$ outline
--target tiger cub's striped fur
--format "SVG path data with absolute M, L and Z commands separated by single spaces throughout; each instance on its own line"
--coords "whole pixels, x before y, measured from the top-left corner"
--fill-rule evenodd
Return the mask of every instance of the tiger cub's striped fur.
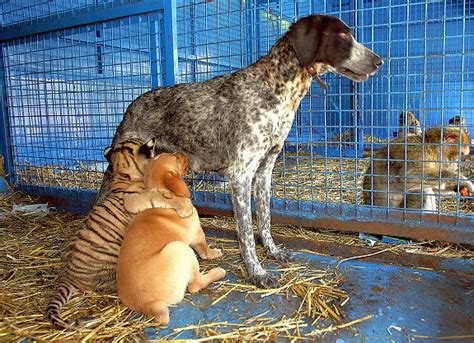
M 143 176 L 146 166 L 154 154 L 154 139 L 145 144 L 139 140 L 130 140 L 111 148 L 107 148 L 104 152 L 114 172 L 111 193 L 106 199 L 92 208 L 86 221 L 85 228 L 81 229 L 74 241 L 70 244 L 66 258 L 66 265 L 60 277 L 57 291 L 47 307 L 46 315 L 53 324 L 62 327 L 69 326 L 60 317 L 60 310 L 78 290 L 113 291 L 115 287 L 116 264 L 124 232 L 134 215 L 124 209 L 124 200 L 128 196 L 144 191 Z M 154 203 L 145 208 L 157 207 L 158 202 Z

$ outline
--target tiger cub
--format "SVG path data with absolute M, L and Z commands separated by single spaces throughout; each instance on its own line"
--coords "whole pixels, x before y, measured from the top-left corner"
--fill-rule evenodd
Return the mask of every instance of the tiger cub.
M 175 208 L 179 216 L 185 218 L 192 214 L 193 208 L 191 201 L 178 198 L 170 198 L 167 191 L 162 192 L 156 189 L 146 190 L 143 181 L 143 176 L 149 162 L 154 156 L 155 140 L 151 140 L 145 144 L 142 140 L 133 139 L 117 145 L 113 149 L 109 147 L 104 150 L 104 154 L 112 167 L 114 173 L 111 192 L 102 202 L 93 206 L 86 220 L 85 227 L 79 231 L 76 238 L 71 242 L 65 259 L 66 263 L 59 279 L 59 284 L 55 294 L 47 307 L 46 316 L 54 325 L 61 327 L 70 326 L 61 319 L 60 314 L 61 309 L 79 290 L 114 291 L 116 287 L 116 264 L 124 233 L 135 214 L 149 208 Z M 135 201 L 134 196 L 139 193 L 147 193 L 142 202 Z M 128 201 L 132 206 L 123 206 Z

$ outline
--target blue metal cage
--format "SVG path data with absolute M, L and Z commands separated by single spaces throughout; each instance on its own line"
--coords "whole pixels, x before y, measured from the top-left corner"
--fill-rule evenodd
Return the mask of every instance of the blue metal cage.
M 398 131 L 400 112 L 410 110 L 417 114 L 423 129 L 447 123 L 455 114 L 466 118 L 466 128 L 474 135 L 474 3 L 469 1 L 405 0 L 349 0 L 327 1 L 271 0 L 181 0 L 163 1 L 141 0 L 28 0 L 10 0 L 1 3 L 1 49 L 0 64 L 2 101 L 1 114 L 3 135 L 1 146 L 9 179 L 18 189 L 45 196 L 67 208 L 85 211 L 100 184 L 100 177 L 106 165 L 101 151 L 109 144 L 128 104 L 139 95 L 153 88 L 185 82 L 198 82 L 245 67 L 267 53 L 272 44 L 299 18 L 314 13 L 324 13 L 340 17 L 353 29 L 357 39 L 383 57 L 386 63 L 376 76 L 364 83 L 355 83 L 336 75 L 323 76 L 330 89 L 326 93 L 314 84 L 302 102 L 285 146 L 274 171 L 272 206 L 275 220 L 305 225 L 381 233 L 395 233 L 406 237 L 443 239 L 468 243 L 473 242 L 474 217 L 470 198 L 464 199 L 455 194 L 439 195 L 439 202 L 448 204 L 435 213 L 361 205 L 361 181 L 370 159 L 367 155 L 385 145 Z M 225 180 L 209 177 L 195 176 L 193 180 L 194 200 L 204 213 L 222 213 L 232 208 Z

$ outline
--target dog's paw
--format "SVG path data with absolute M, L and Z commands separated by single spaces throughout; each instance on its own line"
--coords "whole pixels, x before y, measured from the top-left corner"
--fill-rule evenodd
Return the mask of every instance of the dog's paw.
M 278 287 L 279 284 L 276 278 L 267 273 L 263 274 L 259 274 L 250 276 L 250 281 L 256 286 L 260 288 L 266 288 L 266 289 L 270 288 L 274 288 Z
M 279 261 L 288 262 L 294 260 L 295 256 L 295 255 L 291 250 L 281 246 L 280 246 L 275 250 L 271 251 L 267 251 L 267 255 Z
M 216 269 L 217 280 L 224 278 L 226 274 L 226 270 L 222 268 L 219 267 L 217 268 Z

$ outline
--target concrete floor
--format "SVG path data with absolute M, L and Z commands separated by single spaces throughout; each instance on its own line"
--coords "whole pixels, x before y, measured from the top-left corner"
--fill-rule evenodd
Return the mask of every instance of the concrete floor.
M 438 341 L 434 339 L 422 339 L 415 336 L 453 336 L 474 335 L 474 276 L 465 270 L 473 270 L 474 263 L 460 260 L 460 273 L 449 273 L 364 262 L 363 260 L 344 262 L 338 270 L 347 280 L 341 285 L 351 298 L 346 308 L 347 321 L 353 320 L 372 314 L 373 318 L 358 325 L 360 334 L 347 330 L 341 330 L 324 338 L 323 342 L 379 342 Z M 171 325 L 157 334 L 153 328 L 147 329 L 147 338 L 157 338 L 167 336 L 176 328 L 200 322 L 228 321 L 233 322 L 244 316 L 248 318 L 264 312 L 270 309 L 272 318 L 280 318 L 286 313 L 290 313 L 298 307 L 301 301 L 296 297 L 286 300 L 280 296 L 265 297 L 258 303 L 240 293 L 234 292 L 224 300 L 212 307 L 209 295 L 199 294 L 190 297 L 197 306 L 184 302 L 171 310 Z M 306 261 L 309 267 L 328 268 L 333 270 L 338 261 L 337 259 L 307 253 L 298 255 L 298 259 Z M 183 339 L 197 338 L 190 330 L 171 337 Z M 307 332 L 315 328 L 309 327 L 301 331 Z M 226 278 L 236 278 L 232 274 Z M 461 340 L 453 338 L 452 342 Z

